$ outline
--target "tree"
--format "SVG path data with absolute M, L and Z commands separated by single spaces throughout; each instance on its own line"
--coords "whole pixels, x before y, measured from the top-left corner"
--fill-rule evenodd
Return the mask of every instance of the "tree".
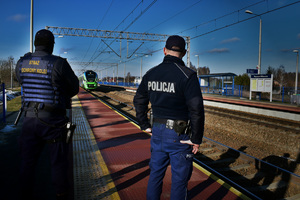
M 274 80 L 278 81 L 278 82 L 280 86 L 280 92 L 282 88 L 286 82 L 285 81 L 284 77 L 286 72 L 285 71 L 285 67 L 282 65 L 280 65 L 278 69 L 275 71 L 275 75 Z
M 285 73 L 285 78 L 286 84 L 285 82 L 285 87 L 294 87 L 295 85 L 295 79 L 296 73 L 294 72 L 287 72 L 289 73 Z
M 282 87 L 289 85 L 287 84 L 289 79 L 290 75 L 287 75 L 289 74 L 285 72 L 285 67 L 282 65 L 280 65 L 279 68 L 276 69 L 270 66 L 269 66 L 267 70 L 267 74 L 273 74 L 273 85 L 279 85 L 281 91 Z
M 247 73 L 242 74 L 244 75 L 240 75 L 236 76 L 234 80 L 235 80 L 235 85 L 239 85 L 248 86 L 250 85 L 250 79 Z
M 203 67 L 199 67 L 197 68 L 194 64 L 193 66 L 192 62 L 190 62 L 190 68 L 195 71 L 196 71 L 198 75 L 203 75 L 210 74 L 210 70 L 209 67 L 205 66 Z
M 276 70 L 272 67 L 270 66 L 269 66 L 266 72 L 266 74 L 273 74 L 274 75 Z
M 205 67 L 199 67 L 198 69 L 198 73 L 199 75 L 203 75 L 210 74 L 210 70 L 209 67 L 203 66 Z
M 12 83 L 11 81 L 11 77 L 12 75 L 12 80 L 14 85 L 18 84 L 17 83 L 17 81 L 14 68 L 13 67 L 14 58 L 11 56 L 6 60 L 0 60 L 0 82 L 5 84 L 10 87 Z
M 190 69 L 195 70 L 193 71 L 197 72 L 197 68 L 191 63 L 193 62 L 190 62 Z
M 132 74 L 129 72 L 128 71 L 126 78 L 125 77 L 125 82 L 131 83 L 129 82 L 134 82 L 135 77 L 130 75 Z

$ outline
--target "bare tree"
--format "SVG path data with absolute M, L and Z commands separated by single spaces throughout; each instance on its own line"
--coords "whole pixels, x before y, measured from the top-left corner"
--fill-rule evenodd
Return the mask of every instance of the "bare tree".
M 205 66 L 203 67 L 199 67 L 198 69 L 198 73 L 199 75 L 203 75 L 210 74 L 210 70 L 209 67 Z
M 13 85 L 17 84 L 17 80 L 16 78 L 13 62 L 14 64 L 14 58 L 11 56 L 10 58 L 9 56 L 7 60 L 0 60 L 0 81 L 1 83 L 5 83 L 5 85 Z
M 286 74 L 285 69 L 286 68 L 282 65 L 281 64 L 277 70 L 276 68 L 275 78 L 273 79 L 277 80 L 280 86 L 280 91 L 281 91 L 283 86 L 284 86 L 286 82 L 284 76 L 285 78 L 285 72 Z

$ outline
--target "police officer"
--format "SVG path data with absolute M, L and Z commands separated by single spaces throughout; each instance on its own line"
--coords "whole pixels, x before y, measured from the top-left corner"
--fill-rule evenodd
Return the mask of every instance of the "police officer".
M 164 50 L 164 59 L 162 63 L 148 71 L 144 76 L 134 98 L 134 103 L 136 111 L 136 116 L 141 129 L 151 134 L 151 157 L 149 165 L 151 170 L 147 189 L 147 200 L 159 200 L 162 190 L 163 178 L 168 165 L 171 164 L 172 179 L 171 192 L 171 200 L 180 200 L 187 199 L 187 185 L 192 173 L 192 169 L 193 153 L 197 154 L 199 146 L 202 141 L 204 126 L 204 112 L 202 95 L 196 72 L 186 67 L 182 59 L 186 53 L 185 46 L 185 40 L 176 34 L 168 38 Z M 148 104 L 150 100 L 153 113 L 153 127 L 148 121 L 147 116 Z
M 20 176 L 21 194 L 21 199 L 33 199 L 35 169 L 39 156 L 44 146 L 48 144 L 51 162 L 51 169 L 52 181 L 56 190 L 57 199 L 68 199 L 68 145 L 64 139 L 66 131 L 66 124 L 69 120 L 66 114 L 66 109 L 71 108 L 71 97 L 77 94 L 79 90 L 79 82 L 77 77 L 68 63 L 66 59 L 52 55 L 54 44 L 54 36 L 51 31 L 43 29 L 36 33 L 34 42 L 35 48 L 35 52 L 26 54 L 17 62 L 16 71 L 17 78 L 22 87 L 22 107 L 25 112 L 20 140 L 21 162 Z

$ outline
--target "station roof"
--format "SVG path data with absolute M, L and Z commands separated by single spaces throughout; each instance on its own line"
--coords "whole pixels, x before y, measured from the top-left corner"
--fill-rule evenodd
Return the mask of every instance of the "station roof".
M 236 74 L 232 73 L 214 73 L 212 74 L 200 75 L 197 77 L 202 78 L 217 77 L 223 77 L 234 76 L 232 77 L 237 76 Z

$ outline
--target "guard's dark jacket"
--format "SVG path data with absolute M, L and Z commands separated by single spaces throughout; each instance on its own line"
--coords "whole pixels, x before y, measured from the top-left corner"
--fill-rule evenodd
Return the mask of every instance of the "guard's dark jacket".
M 65 109 L 70 108 L 70 101 L 72 97 L 78 93 L 79 89 L 79 82 L 77 77 L 74 73 L 72 69 L 66 60 L 58 56 L 51 55 L 51 50 L 44 46 L 37 46 L 34 53 L 28 53 L 21 57 L 16 66 L 16 75 L 18 80 L 23 86 L 23 90 L 26 87 L 28 96 L 23 95 L 23 100 L 28 101 L 32 100 L 34 102 L 44 102 L 48 106 L 54 106 L 60 109 Z M 52 85 L 55 90 L 54 94 L 46 94 L 47 90 L 43 90 L 46 86 L 49 87 L 49 84 L 46 84 L 47 80 L 46 76 L 52 78 Z M 27 65 L 28 69 L 23 70 L 25 72 L 31 73 L 32 78 L 19 75 L 22 73 L 22 66 Z M 48 62 L 54 65 L 45 69 L 41 69 L 43 61 Z M 52 102 L 44 101 L 47 95 L 51 98 L 51 95 L 59 101 Z M 42 70 L 48 71 L 48 74 L 44 74 Z M 34 62 L 37 60 L 41 61 L 38 63 Z M 26 80 L 26 84 L 23 85 L 24 82 Z M 38 87 L 44 87 L 39 89 Z M 33 95 L 36 98 L 32 98 Z M 38 66 L 39 63 L 41 67 Z M 50 77 L 49 75 L 50 70 Z
M 204 115 L 203 100 L 199 82 L 197 78 L 196 72 L 186 67 L 182 59 L 168 55 L 164 57 L 163 62 L 157 66 L 149 70 L 144 76 L 134 98 L 134 103 L 136 110 L 136 116 L 142 131 L 150 127 L 151 127 L 148 121 L 146 112 L 147 112 L 149 100 L 150 101 L 154 118 L 169 119 L 191 120 L 191 128 L 192 130 L 191 141 L 196 144 L 200 144 L 202 140 L 204 128 Z

